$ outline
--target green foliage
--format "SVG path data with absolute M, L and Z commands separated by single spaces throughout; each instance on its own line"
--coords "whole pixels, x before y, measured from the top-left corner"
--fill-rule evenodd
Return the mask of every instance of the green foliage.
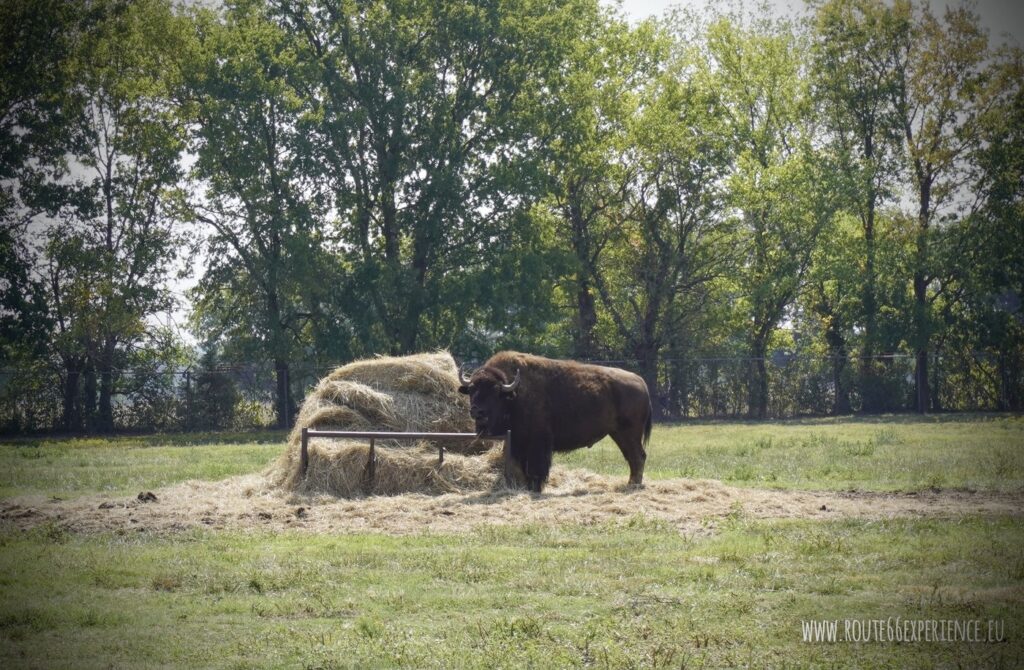
M 802 39 L 786 24 L 747 28 L 722 18 L 708 29 L 708 52 L 727 120 L 728 133 L 738 155 L 730 179 L 728 206 L 734 208 L 741 228 L 744 257 L 739 277 L 748 290 L 741 305 L 747 316 L 751 372 L 749 413 L 763 419 L 768 413 L 768 382 L 765 361 L 771 336 L 801 292 L 820 234 L 838 207 L 831 187 L 828 155 L 816 147 L 809 84 L 801 58 Z
M 187 389 L 186 406 L 181 410 L 185 417 L 186 430 L 221 430 L 233 427 L 238 406 L 242 398 L 233 380 L 225 372 L 217 370 L 217 360 L 214 352 L 210 350 L 205 353 L 200 362 L 201 368 L 193 374 L 189 373 L 187 382 L 191 387 Z
M 259 1 L 177 7 L 164 0 L 32 4 L 13 0 L 0 8 L 5 50 L 0 84 L 0 176 L 5 177 L 0 204 L 0 362 L 19 372 L 46 370 L 50 380 L 31 391 L 39 411 L 9 394 L 4 420 L 12 426 L 54 424 L 72 430 L 167 424 L 181 405 L 165 368 L 195 358 L 153 324 L 176 303 L 167 286 L 181 264 L 202 266 L 191 300 L 193 333 L 227 360 L 273 362 L 278 422 L 294 415 L 295 371 L 371 355 L 448 347 L 461 358 L 481 359 L 506 346 L 566 357 L 620 360 L 643 375 L 666 413 L 680 415 L 697 406 L 732 415 L 1021 406 L 1024 351 L 1020 314 L 1020 50 L 990 50 L 976 16 L 961 7 L 937 17 L 923 4 L 869 0 L 815 0 L 803 24 L 726 9 L 671 12 L 664 20 L 633 23 L 594 0 L 416 3 L 401 0 Z M 134 366 L 153 374 L 151 384 L 116 371 Z M 139 406 L 114 417 L 118 394 Z M 910 382 L 903 357 L 915 356 Z
M 294 38 L 312 116 L 317 120 L 314 158 L 323 170 L 316 176 L 331 187 L 337 220 L 338 255 L 347 271 L 338 291 L 353 338 L 363 351 L 407 352 L 456 342 L 466 323 L 499 311 L 500 304 L 477 303 L 508 297 L 515 272 L 529 272 L 537 251 L 529 248 L 534 235 L 519 237 L 515 226 L 531 186 L 529 140 L 538 99 L 576 41 L 579 27 L 595 10 L 594 3 L 515 2 L 494 7 L 467 2 L 422 5 L 397 2 L 285 5 L 275 10 L 277 23 Z M 507 328 L 508 313 L 501 311 L 501 327 Z M 492 281 L 503 287 L 492 291 L 486 285 Z M 481 323 L 485 330 L 499 324 Z M 527 278 L 543 281 L 535 272 Z M 507 263 L 509 256 L 524 263 Z
M 40 38 L 43 43 L 27 51 L 40 57 L 21 71 L 5 71 L 4 85 L 13 96 L 4 115 L 5 135 L 16 136 L 12 151 L 4 156 L 4 171 L 17 176 L 17 188 L 5 193 L 14 200 L 4 213 L 33 226 L 16 229 L 16 241 L 4 247 L 5 256 L 13 259 L 11 286 L 17 290 L 4 297 L 18 333 L 4 332 L 7 341 L 34 329 L 41 336 L 40 320 L 46 323 L 46 336 L 29 355 L 60 365 L 63 386 L 63 424 L 68 429 L 113 429 L 116 371 L 148 338 L 146 318 L 173 306 L 164 282 L 176 252 L 179 234 L 173 227 L 175 203 L 180 199 L 178 159 L 183 145 L 183 125 L 168 100 L 181 24 L 167 4 L 156 0 L 128 5 L 104 2 L 76 8 L 75 4 L 44 8 L 41 14 L 29 15 L 18 2 L 7 5 L 16 39 Z M 28 261 L 33 266 L 30 272 L 15 269 Z M 80 390 L 78 381 L 84 373 L 87 385 Z

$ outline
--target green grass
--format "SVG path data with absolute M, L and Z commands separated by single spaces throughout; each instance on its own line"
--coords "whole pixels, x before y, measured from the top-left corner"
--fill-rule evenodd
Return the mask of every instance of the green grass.
M 655 426 L 650 443 L 646 476 L 651 479 L 684 477 L 718 479 L 734 485 L 771 488 L 835 490 L 918 491 L 936 487 L 1010 492 L 1024 490 L 1024 417 L 1003 415 L 953 415 L 934 417 L 851 418 L 777 422 L 703 423 Z M 264 434 L 196 434 L 77 439 L 25 440 L 0 446 L 0 498 L 23 494 L 68 497 L 99 491 L 113 495 L 132 494 L 189 479 L 215 480 L 262 469 L 282 451 L 286 434 L 272 431 Z M 617 447 L 608 438 L 592 448 L 555 456 L 556 464 L 586 468 L 605 474 L 625 477 L 628 469 Z
M 835 490 L 855 489 L 881 491 L 956 488 L 1015 492 L 1024 489 L 1024 417 L 1004 415 L 942 415 L 935 417 L 909 417 L 851 418 L 773 422 L 699 423 L 655 427 L 650 442 L 646 476 L 653 479 L 685 477 L 717 479 L 736 485 L 771 488 Z M 609 474 L 627 474 L 627 467 L 616 445 L 607 438 L 591 449 L 556 455 L 556 462 Z
M 599 527 L 490 527 L 462 537 L 321 536 L 187 532 L 178 535 L 70 536 L 53 527 L 0 533 L 0 667 L 120 667 L 518 667 L 1019 667 L 1024 661 L 1024 620 L 1019 605 L 1024 595 L 1024 529 L 1014 520 L 912 521 L 752 522 L 737 513 L 714 538 L 687 538 L 664 526 L 640 519 Z M 1001 643 L 808 643 L 801 640 L 802 619 L 902 619 L 1002 620 L 1009 641 Z
M 322 535 L 189 529 L 171 533 L 71 534 L 52 521 L 24 532 L 0 521 L 0 667 L 463 667 L 467 668 L 968 667 L 1024 667 L 1024 527 L 1019 518 L 988 518 L 803 521 L 751 521 L 739 506 L 708 535 L 689 536 L 640 516 L 595 526 L 489 526 L 459 536 Z M 714 477 L 737 485 L 832 489 L 919 489 L 933 487 L 1021 490 L 1024 419 L 1006 416 L 978 415 L 657 426 L 651 439 L 648 477 Z M 180 435 L 81 440 L 23 440 L 0 447 L 0 498 L 30 494 L 67 498 L 95 492 L 130 495 L 190 478 L 215 479 L 262 469 L 283 449 L 283 433 L 259 435 Z M 1006 642 L 806 643 L 800 635 L 807 620 L 869 620 L 887 618 L 1002 622 Z M 614 445 L 609 443 L 556 458 L 556 462 L 625 477 L 626 467 Z
M 135 494 L 142 490 L 157 488 L 190 479 L 216 480 L 261 470 L 283 450 L 284 434 L 272 434 L 269 442 L 256 442 L 251 435 L 248 442 L 231 442 L 231 435 L 223 444 L 206 437 L 184 436 L 162 436 L 165 441 L 161 446 L 161 435 L 140 440 L 136 438 L 52 440 L 33 443 L 0 446 L 0 498 L 22 495 L 41 495 L 67 498 L 89 493 L 102 492 L 112 495 Z

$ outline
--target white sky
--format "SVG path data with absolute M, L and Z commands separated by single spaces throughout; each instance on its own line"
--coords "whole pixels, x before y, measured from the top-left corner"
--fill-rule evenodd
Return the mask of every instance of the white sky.
M 1024 32 L 1024 3 L 1020 0 L 979 0 L 973 3 L 984 27 L 988 29 L 992 45 L 1006 42 L 1021 45 Z M 713 0 L 623 0 L 620 5 L 629 18 L 639 21 L 652 16 L 661 16 L 669 7 L 678 6 L 701 8 L 718 4 Z M 765 0 L 775 14 L 795 16 L 803 12 L 806 5 L 802 0 Z M 941 15 L 947 6 L 960 6 L 961 2 L 945 0 L 929 0 L 934 12 Z M 601 0 L 606 5 L 617 4 L 612 0 Z M 746 2 L 753 7 L 755 2 Z

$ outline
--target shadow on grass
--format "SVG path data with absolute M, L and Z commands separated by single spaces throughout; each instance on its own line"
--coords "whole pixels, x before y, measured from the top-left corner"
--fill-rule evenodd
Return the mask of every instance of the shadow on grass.
M 184 447 L 231 444 L 283 444 L 289 431 L 279 430 L 263 430 L 247 432 L 211 432 L 165 433 L 142 435 L 70 436 L 7 436 L 0 438 L 0 445 L 23 447 L 62 446 L 67 448 L 100 447 L 122 447 L 126 448 L 149 447 Z

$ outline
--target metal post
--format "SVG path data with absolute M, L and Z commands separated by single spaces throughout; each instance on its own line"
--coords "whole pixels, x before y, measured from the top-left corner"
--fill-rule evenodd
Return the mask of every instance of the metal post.
M 308 452 L 308 428 L 304 427 L 301 431 L 300 471 L 302 477 L 305 478 L 307 472 L 309 459 Z
M 505 434 L 503 442 L 503 457 L 502 461 L 503 469 L 503 475 L 507 486 L 512 486 L 516 483 L 511 475 L 510 469 L 511 455 L 511 432 L 509 429 Z
M 438 467 L 442 466 L 444 461 L 444 456 L 445 450 L 443 445 L 439 447 L 439 454 Z
M 370 438 L 369 455 L 367 466 L 367 493 L 372 493 L 374 488 L 375 480 L 376 461 L 375 442 L 375 438 Z

